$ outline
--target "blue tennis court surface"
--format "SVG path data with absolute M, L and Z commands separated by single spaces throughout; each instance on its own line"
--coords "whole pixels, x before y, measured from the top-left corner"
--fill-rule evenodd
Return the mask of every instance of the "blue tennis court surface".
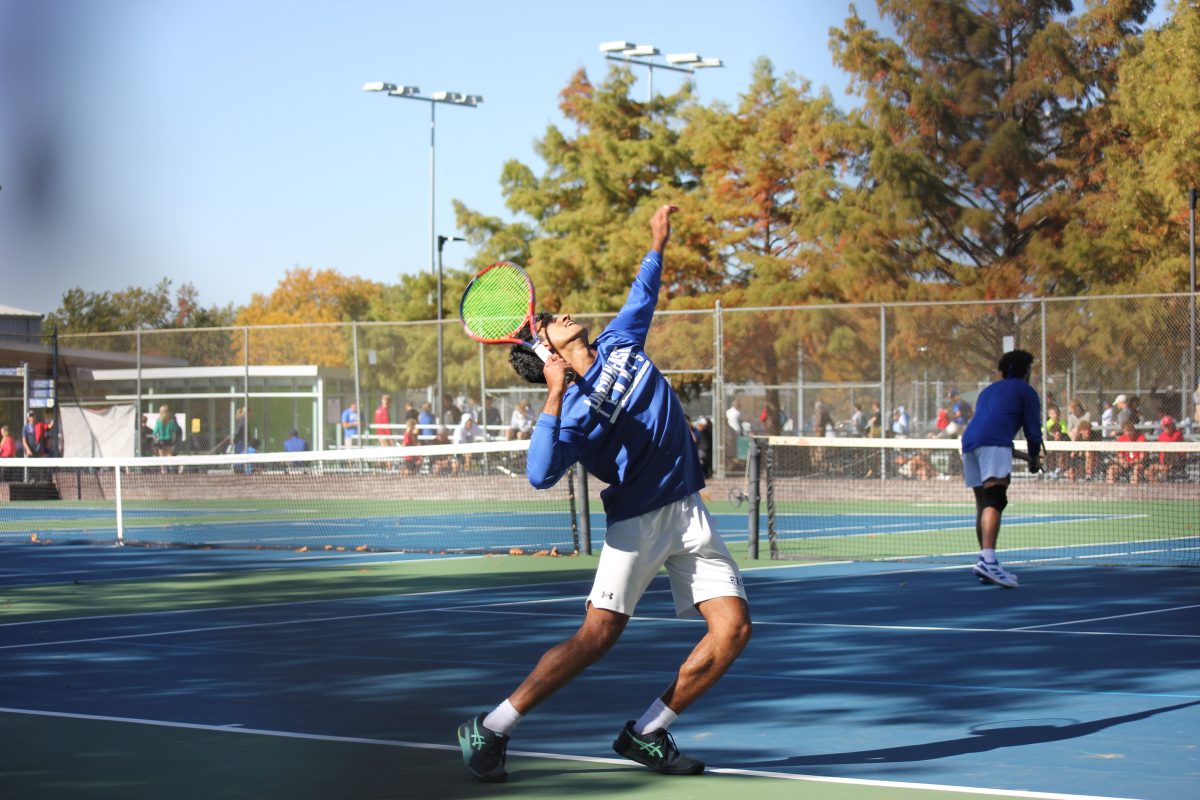
M 783 566 L 769 563 L 745 575 L 756 625 L 754 639 L 730 673 L 672 727 L 679 745 L 719 770 L 862 781 L 863 798 L 875 786 L 936 785 L 1007 797 L 1019 792 L 1171 800 L 1192 796 L 1200 769 L 1199 584 L 1193 569 L 1096 569 L 1027 565 L 1018 591 L 979 586 L 967 565 L 837 564 Z M 547 647 L 571 634 L 579 622 L 589 581 L 571 572 L 558 581 L 483 585 L 466 573 L 457 589 L 438 584 L 420 590 L 424 565 L 530 563 L 532 559 L 405 559 L 385 554 L 346 554 L 341 562 L 289 553 L 5 545 L 3 584 L 13 588 L 23 576 L 41 575 L 39 587 L 120 579 L 120 564 L 146 559 L 140 576 L 300 567 L 315 577 L 330 563 L 372 564 L 408 589 L 369 596 L 329 597 L 319 590 L 296 602 L 216 602 L 209 608 L 96 614 L 83 608 L 28 622 L 0 622 L 0 705 L 11 714 L 62 714 L 69 718 L 137 719 L 140 726 L 183 724 L 212 730 L 251 729 L 270 735 L 346 738 L 455 749 L 451 735 L 457 722 L 502 700 Z M 537 792 L 534 752 L 570 759 L 605 759 L 619 726 L 643 711 L 702 632 L 702 624 L 673 618 L 667 581 L 656 579 L 616 649 L 522 722 L 509 749 L 516 791 Z M 458 796 L 466 776 L 453 764 L 418 796 Z M 570 559 L 586 572 L 594 561 Z M 594 770 L 622 769 L 602 761 Z

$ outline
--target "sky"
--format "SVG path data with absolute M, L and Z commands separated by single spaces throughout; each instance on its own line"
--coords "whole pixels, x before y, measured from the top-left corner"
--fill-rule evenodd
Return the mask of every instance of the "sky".
M 830 92 L 844 109 L 856 103 L 829 52 L 829 29 L 844 25 L 850 3 L 841 0 L 660 0 L 409 2 L 374 0 L 0 0 L 0 305 L 43 313 L 54 311 L 70 287 L 95 292 L 170 282 L 195 285 L 202 305 L 246 304 L 254 293 L 269 293 L 290 268 L 330 269 L 387 283 L 430 267 L 430 104 L 360 90 L 370 80 L 419 86 L 423 95 L 442 90 L 482 95 L 479 107 L 436 106 L 434 226 L 438 235 L 458 236 L 451 202 L 456 199 L 476 211 L 509 219 L 498 182 L 504 163 L 513 158 L 543 172 L 532 147 L 551 124 L 563 127 L 557 96 L 578 68 L 599 83 L 609 70 L 598 44 L 616 39 L 722 59 L 726 66 L 695 74 L 699 101 L 736 104 L 760 56 Z M 655 70 L 654 90 L 673 92 L 688 76 Z M 446 244 L 444 266 L 457 267 L 472 253 L 466 243 Z M 856 3 L 869 25 L 880 28 L 874 1 Z M 635 96 L 646 96 L 648 70 L 636 68 Z

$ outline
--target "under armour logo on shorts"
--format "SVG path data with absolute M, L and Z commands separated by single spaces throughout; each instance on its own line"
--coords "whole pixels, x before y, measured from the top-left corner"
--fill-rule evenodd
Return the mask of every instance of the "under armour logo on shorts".
M 601 598 L 606 599 L 614 599 L 614 592 L 599 592 Z

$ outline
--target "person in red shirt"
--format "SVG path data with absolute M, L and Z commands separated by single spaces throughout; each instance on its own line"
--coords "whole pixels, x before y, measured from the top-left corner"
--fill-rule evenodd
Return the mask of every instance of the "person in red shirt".
M 1114 462 L 1110 464 L 1107 473 L 1107 483 L 1112 484 L 1116 483 L 1119 478 L 1129 477 L 1131 484 L 1138 484 L 1145 476 L 1145 459 L 1146 453 L 1142 451 L 1117 452 Z M 1119 442 L 1146 442 L 1145 436 L 1137 431 L 1133 422 L 1127 421 L 1122 426 L 1120 435 L 1115 439 Z
M 4 425 L 0 427 L 0 459 L 11 458 L 16 458 L 18 454 L 16 441 L 11 435 L 10 426 Z M 4 467 L 0 467 L 0 482 L 7 481 L 10 479 L 10 472 L 8 468 Z
M 1168 480 L 1175 471 L 1183 465 L 1182 453 L 1175 453 L 1159 452 L 1157 460 L 1146 467 L 1146 477 L 1148 481 L 1161 481 Z M 1168 415 L 1161 418 L 1162 432 L 1157 436 L 1157 441 L 1163 443 L 1175 443 L 1184 441 L 1183 434 L 1177 427 L 1173 417 Z
M 390 414 L 389 409 L 390 395 L 384 394 L 381 398 L 379 407 L 375 410 L 373 419 L 375 427 L 374 434 L 379 437 L 378 444 L 384 446 L 388 446 L 393 444 L 390 427 L 385 427 L 390 424 Z
M 17 450 L 16 441 L 12 438 L 9 426 L 5 425 L 0 426 L 0 458 L 15 458 L 17 455 Z

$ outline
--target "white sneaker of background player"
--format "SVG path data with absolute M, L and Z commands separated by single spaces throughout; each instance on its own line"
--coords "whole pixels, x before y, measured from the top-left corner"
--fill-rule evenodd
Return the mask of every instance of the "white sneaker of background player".
M 1017 588 L 1019 584 L 1018 578 L 1004 568 L 997 562 L 989 562 L 979 559 L 972 572 L 981 580 L 999 585 L 1008 588 Z

